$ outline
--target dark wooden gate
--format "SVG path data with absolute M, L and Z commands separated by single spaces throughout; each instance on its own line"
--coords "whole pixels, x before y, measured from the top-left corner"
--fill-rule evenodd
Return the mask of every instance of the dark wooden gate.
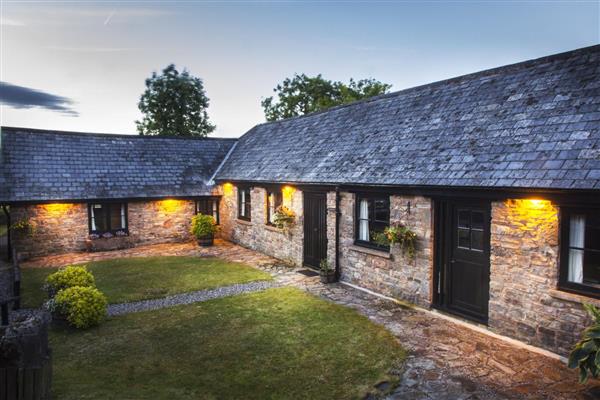
M 326 220 L 327 216 L 326 199 L 326 194 L 319 192 L 304 192 L 304 264 L 311 267 L 318 268 L 321 260 L 327 258 L 327 227 Z
M 488 317 L 490 249 L 490 202 L 475 202 L 471 201 L 457 202 L 444 201 L 437 204 L 436 220 L 436 235 L 439 246 L 436 266 L 437 272 L 436 280 L 437 288 L 436 305 L 451 312 L 479 322 L 487 323 Z

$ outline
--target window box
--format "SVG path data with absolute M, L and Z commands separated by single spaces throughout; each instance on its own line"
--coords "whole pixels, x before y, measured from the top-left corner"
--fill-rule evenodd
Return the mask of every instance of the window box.
M 129 248 L 134 247 L 134 242 L 132 237 L 127 235 L 127 236 L 100 237 L 96 238 L 87 238 L 85 241 L 86 250 L 89 252 L 108 251 L 125 249 Z

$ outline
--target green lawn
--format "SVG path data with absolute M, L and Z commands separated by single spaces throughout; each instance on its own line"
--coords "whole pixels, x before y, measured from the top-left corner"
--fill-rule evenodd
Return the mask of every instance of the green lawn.
M 94 275 L 97 287 L 106 294 L 110 303 L 117 303 L 161 297 L 177 293 L 208 289 L 240 283 L 272 279 L 270 275 L 241 263 L 234 263 L 215 258 L 183 257 L 148 257 L 146 258 L 123 258 L 87 263 L 88 268 Z M 57 270 L 57 268 L 22 268 L 22 301 L 23 307 L 39 307 L 47 297 L 41 288 L 47 275 Z
M 114 317 L 90 331 L 77 331 L 55 327 L 49 336 L 53 353 L 53 397 L 59 399 L 313 399 L 344 399 L 361 398 L 377 384 L 383 381 L 395 382 L 388 374 L 391 367 L 398 368 L 405 355 L 404 351 L 389 332 L 348 308 L 325 301 L 294 288 L 280 288 L 189 305 Z

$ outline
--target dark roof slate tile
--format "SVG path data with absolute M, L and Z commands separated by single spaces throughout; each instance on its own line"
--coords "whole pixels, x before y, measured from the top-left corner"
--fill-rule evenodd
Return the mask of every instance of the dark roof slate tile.
M 346 184 L 451 186 L 556 188 L 598 189 L 600 177 L 590 171 L 599 169 L 598 164 L 586 165 L 585 160 L 596 162 L 600 161 L 600 45 L 585 48 L 438 82 L 299 117 L 255 126 L 242 137 L 217 175 L 218 180 Z M 572 169 L 579 171 L 559 174 L 554 172 Z
M 3 127 L 0 134 L 0 202 L 103 199 L 199 196 L 211 194 L 210 179 L 235 142 L 231 139 L 191 139 L 63 132 Z

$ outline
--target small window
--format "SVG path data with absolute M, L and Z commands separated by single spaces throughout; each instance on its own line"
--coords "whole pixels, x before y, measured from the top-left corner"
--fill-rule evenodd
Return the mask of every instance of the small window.
M 212 215 L 217 225 L 220 223 L 219 214 L 219 198 L 203 198 L 205 199 L 200 199 L 196 201 L 196 214 L 200 213 L 206 215 Z
M 116 234 L 126 234 L 128 229 L 127 207 L 127 203 L 94 203 L 88 205 L 89 232 L 95 234 L 103 234 L 107 233 Z
M 282 196 L 281 191 L 273 190 L 267 190 L 267 224 L 272 225 L 274 224 L 274 220 L 276 209 L 282 205 Z
M 355 240 L 356 244 L 383 249 L 388 249 L 388 246 L 381 246 L 374 241 L 374 236 L 384 231 L 390 225 L 390 207 L 389 196 L 377 195 L 361 195 L 357 195 L 356 210 L 356 219 L 357 223 L 356 230 L 356 236 Z
M 484 212 L 470 209 L 466 210 L 459 209 L 457 213 L 457 242 L 458 240 L 457 247 L 461 249 L 482 252 L 484 251 Z
M 244 220 L 251 221 L 251 192 L 250 194 L 251 189 L 247 187 L 238 187 L 238 218 Z
M 595 297 L 600 297 L 600 209 L 585 209 L 563 208 L 561 222 L 561 264 L 559 286 L 564 289 Z

